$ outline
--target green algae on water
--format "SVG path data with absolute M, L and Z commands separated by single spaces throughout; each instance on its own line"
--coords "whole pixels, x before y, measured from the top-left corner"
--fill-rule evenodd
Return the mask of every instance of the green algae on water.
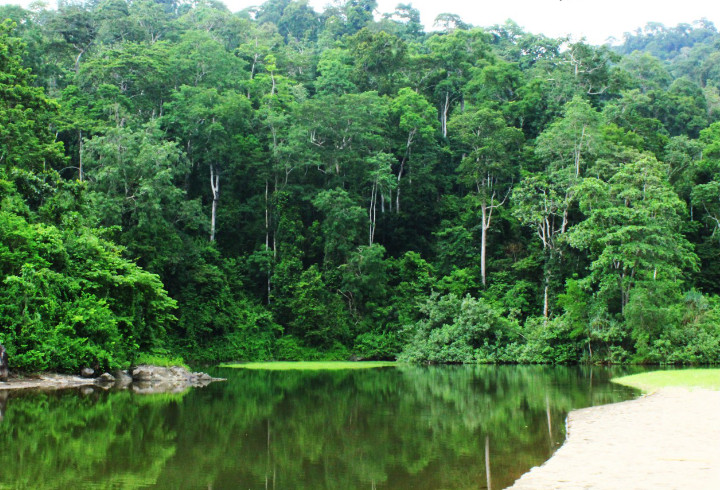
M 361 369 L 388 367 L 396 366 L 396 362 L 378 361 L 349 361 L 345 362 L 339 361 L 328 361 L 326 362 L 259 362 L 243 363 L 221 364 L 219 367 L 260 370 L 338 370 Z
M 646 392 L 651 392 L 663 388 L 672 387 L 695 388 L 720 390 L 720 369 L 679 369 L 677 370 L 667 370 L 655 371 L 616 378 L 612 379 L 613 382 L 624 385 L 640 389 Z

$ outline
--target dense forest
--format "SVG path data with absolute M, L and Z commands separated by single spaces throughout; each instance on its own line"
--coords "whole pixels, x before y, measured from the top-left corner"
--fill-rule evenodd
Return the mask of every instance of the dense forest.
M 397 359 L 408 362 L 647 363 L 700 363 L 720 361 L 720 34 L 707 19 L 670 28 L 656 23 L 626 35 L 623 44 L 601 46 L 529 33 L 513 22 L 477 29 L 451 13 L 438 16 L 433 33 L 425 31 L 416 8 L 401 3 L 392 14 L 377 16 L 375 0 L 346 0 L 317 13 L 303 0 L 274 0 L 235 14 L 215 0 L 180 3 L 171 0 L 60 2 L 58 8 L 0 6 L 0 337 L 15 369 L 75 371 L 84 366 L 112 368 L 152 359 L 181 357 L 193 361 L 291 359 Z

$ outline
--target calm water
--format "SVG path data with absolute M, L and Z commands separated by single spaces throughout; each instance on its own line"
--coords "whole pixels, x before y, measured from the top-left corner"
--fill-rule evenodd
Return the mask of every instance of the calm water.
M 634 395 L 631 390 L 608 383 L 611 372 L 601 368 L 457 366 L 407 367 L 328 372 L 277 372 L 222 369 L 212 372 L 229 380 L 179 395 L 135 395 L 129 392 L 81 392 L 5 394 L 0 393 L 0 488 L 87 488 L 340 489 L 487 489 L 488 475 L 492 488 L 503 489 L 528 469 L 545 461 L 564 440 L 564 418 L 570 409 L 628 399 Z

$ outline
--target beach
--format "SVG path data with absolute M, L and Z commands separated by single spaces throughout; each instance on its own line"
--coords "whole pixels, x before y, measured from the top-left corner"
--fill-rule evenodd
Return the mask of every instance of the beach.
M 716 490 L 720 488 L 720 391 L 698 389 L 664 388 L 651 394 L 630 401 L 572 411 L 568 417 L 568 438 L 564 445 L 543 465 L 532 469 L 509 487 L 514 490 L 546 489 L 671 489 Z

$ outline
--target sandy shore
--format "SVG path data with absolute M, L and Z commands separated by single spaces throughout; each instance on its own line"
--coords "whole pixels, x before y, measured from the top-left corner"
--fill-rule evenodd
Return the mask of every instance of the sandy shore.
M 573 411 L 568 418 L 568 440 L 543 466 L 534 468 L 523 476 L 510 488 L 515 490 L 540 489 L 669 489 L 720 490 L 720 391 L 673 389 L 663 390 L 631 401 Z

